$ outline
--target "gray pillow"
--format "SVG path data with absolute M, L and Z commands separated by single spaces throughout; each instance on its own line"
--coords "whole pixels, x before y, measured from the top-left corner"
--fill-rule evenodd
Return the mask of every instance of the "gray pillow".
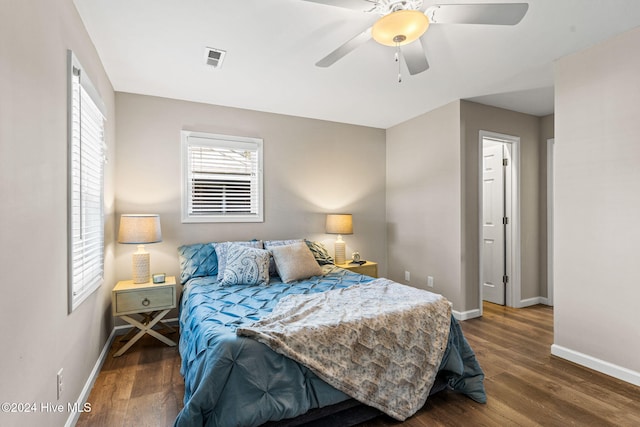
M 264 240 L 264 249 L 268 250 L 275 246 L 281 246 L 288 245 L 299 242 L 303 241 L 303 239 L 289 239 L 285 240 Z M 275 262 L 272 257 L 270 264 L 269 271 L 271 276 L 278 276 L 277 272 Z
M 269 282 L 269 263 L 270 255 L 268 251 L 261 249 L 235 244 L 229 244 L 227 252 L 227 262 L 221 282 L 221 286 L 242 285 L 267 285 Z
M 288 283 L 297 280 L 305 279 L 314 276 L 322 275 L 322 269 L 315 259 L 311 251 L 303 241 L 289 245 L 275 246 L 269 249 L 274 259 L 277 271 L 281 279 L 284 283 Z

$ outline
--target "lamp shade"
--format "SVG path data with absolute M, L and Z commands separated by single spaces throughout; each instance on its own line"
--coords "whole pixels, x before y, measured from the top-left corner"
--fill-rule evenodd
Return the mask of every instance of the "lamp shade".
M 154 243 L 162 241 L 160 221 L 159 215 L 155 214 L 123 214 L 121 216 L 118 237 L 118 242 L 126 244 L 141 244 Z
M 326 233 L 331 234 L 353 234 L 353 229 L 352 214 L 328 214 L 326 218 Z
M 429 25 L 429 19 L 421 10 L 398 10 L 382 17 L 372 26 L 372 36 L 378 43 L 389 46 L 401 46 L 415 41 L 425 33 Z

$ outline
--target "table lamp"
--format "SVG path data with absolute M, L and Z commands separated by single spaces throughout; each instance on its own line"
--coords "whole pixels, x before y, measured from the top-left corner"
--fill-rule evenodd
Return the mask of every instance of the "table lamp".
M 344 264 L 346 261 L 346 245 L 342 238 L 342 234 L 353 234 L 353 229 L 352 214 L 328 214 L 326 218 L 326 233 L 331 234 L 339 234 L 335 243 L 335 264 Z
M 133 283 L 147 283 L 150 279 L 150 254 L 144 249 L 144 244 L 150 243 L 154 243 L 162 241 L 161 229 L 159 215 L 155 214 L 123 214 L 121 216 L 118 237 L 118 242 L 126 244 L 138 244 L 137 252 L 133 254 L 132 261 Z

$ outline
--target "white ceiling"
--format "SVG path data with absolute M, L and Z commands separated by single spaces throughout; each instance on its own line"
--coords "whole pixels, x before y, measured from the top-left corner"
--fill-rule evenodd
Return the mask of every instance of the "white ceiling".
M 387 128 L 458 99 L 466 99 L 536 115 L 553 113 L 553 63 L 556 59 L 581 50 L 640 25 L 640 0 L 529 0 L 529 11 L 518 26 L 432 25 L 423 37 L 430 66 L 430 70 L 411 77 L 403 66 L 403 82 L 397 83 L 397 64 L 393 61 L 394 49 L 370 41 L 328 68 L 318 68 L 314 64 L 343 43 L 368 27 L 376 17 L 370 14 L 299 0 L 74 0 L 115 90 L 383 128 Z M 204 64 L 205 47 L 224 49 L 227 53 L 222 69 L 213 69 Z M 424 0 L 426 5 L 438 3 L 504 3 L 504 0 Z

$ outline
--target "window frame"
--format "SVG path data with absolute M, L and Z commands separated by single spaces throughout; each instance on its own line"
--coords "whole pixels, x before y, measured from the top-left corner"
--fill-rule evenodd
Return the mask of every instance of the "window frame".
M 263 148 L 263 140 L 258 138 L 234 136 L 182 130 L 181 135 L 181 162 L 182 166 L 181 177 L 182 181 L 181 190 L 181 223 L 224 223 L 247 222 L 264 222 Z M 193 198 L 191 187 L 191 169 L 189 161 L 189 146 L 223 148 L 233 148 L 244 147 L 255 152 L 257 157 L 256 162 L 256 171 L 255 190 L 257 194 L 255 200 L 256 213 L 241 214 L 224 213 L 218 214 L 193 214 L 190 209 Z
M 68 87 L 67 92 L 68 138 L 68 209 L 67 213 L 68 241 L 68 314 L 72 313 L 84 301 L 104 283 L 104 188 L 106 153 L 105 133 L 106 109 L 98 92 L 73 52 L 68 49 Z M 96 126 L 97 138 L 92 138 L 90 149 L 93 153 L 88 163 L 83 163 L 82 146 L 88 140 L 83 140 L 83 116 L 92 122 L 87 124 Z M 82 183 L 77 181 L 77 176 L 83 176 L 83 164 L 92 168 L 99 164 L 99 170 L 95 174 L 88 168 L 92 180 L 84 180 L 94 184 L 89 193 L 81 189 Z M 92 241 L 90 245 L 81 244 L 83 238 L 77 239 L 76 229 L 83 228 L 82 224 L 92 224 L 83 230 L 99 234 L 95 237 L 83 240 Z M 74 196 L 84 194 L 91 194 L 85 200 L 80 196 L 80 204 L 74 202 Z M 91 101 L 83 115 L 83 101 Z M 74 257 L 78 250 L 82 252 L 80 259 Z M 91 268 L 84 268 L 89 257 Z M 74 120 L 79 120 L 78 125 Z M 93 196 L 93 201 L 88 200 Z M 74 109 L 78 109 L 77 115 Z

